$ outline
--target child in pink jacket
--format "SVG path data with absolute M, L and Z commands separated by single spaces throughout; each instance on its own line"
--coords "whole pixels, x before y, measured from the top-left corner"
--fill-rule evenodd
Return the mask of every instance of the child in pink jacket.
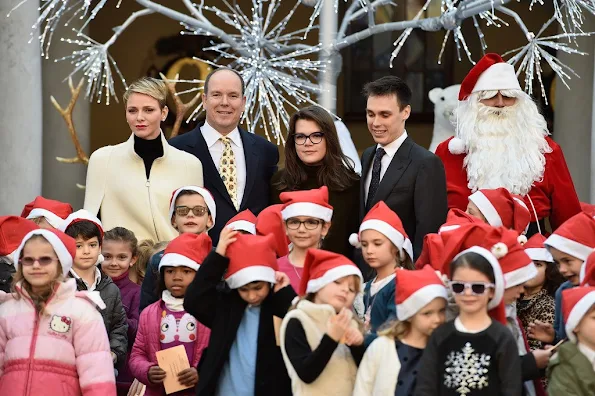
M 204 259 L 212 249 L 212 242 L 207 234 L 198 234 L 185 233 L 170 242 L 159 264 L 160 279 L 159 284 L 161 299 L 145 308 L 141 314 L 135 342 L 129 360 L 129 369 L 134 377 L 147 386 L 145 396 L 158 396 L 166 394 L 162 385 L 166 374 L 158 365 L 156 355 L 158 351 L 181 345 L 185 348 L 191 368 L 179 372 L 178 381 L 189 389 L 175 393 L 175 395 L 195 395 L 194 388 L 198 381 L 198 376 L 196 368 L 204 349 L 208 346 L 211 331 L 201 324 L 191 315 L 185 311 L 183 306 L 186 290 Z
M 75 279 L 63 281 L 71 268 L 76 251 L 75 240 L 57 230 L 36 229 L 28 232 L 13 255 L 16 268 L 12 294 L 0 292 L 0 395 L 38 396 L 43 395 L 116 396 L 115 380 L 109 342 L 100 313 L 94 308 L 93 302 L 101 308 L 105 306 L 97 293 L 77 292 Z

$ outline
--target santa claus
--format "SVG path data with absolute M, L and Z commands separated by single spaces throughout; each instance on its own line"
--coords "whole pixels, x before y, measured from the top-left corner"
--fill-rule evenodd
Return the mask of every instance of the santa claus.
M 459 104 L 455 112 L 456 136 L 441 143 L 435 153 L 443 160 L 446 173 L 449 208 L 467 209 L 469 195 L 480 189 L 492 189 L 503 187 L 511 192 L 522 196 L 531 213 L 531 225 L 528 236 L 540 230 L 544 232 L 544 219 L 549 218 L 553 230 L 581 210 L 580 204 L 560 146 L 551 139 L 544 119 L 533 100 L 521 89 L 513 66 L 507 63 L 497 54 L 486 54 L 472 69 L 462 82 L 459 97 Z

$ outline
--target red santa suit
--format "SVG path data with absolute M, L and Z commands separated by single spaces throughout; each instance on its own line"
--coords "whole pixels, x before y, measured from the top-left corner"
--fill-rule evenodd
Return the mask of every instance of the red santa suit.
M 549 217 L 551 226 L 555 229 L 569 218 L 581 211 L 581 207 L 563 154 L 559 145 L 546 135 L 545 139 L 552 152 L 544 152 L 545 162 L 545 167 L 542 180 L 534 182 L 528 194 L 523 197 L 527 207 L 531 213 L 531 222 Z M 462 83 L 458 101 L 465 101 L 471 93 L 483 91 L 521 90 L 512 66 L 505 63 L 498 54 L 486 54 L 469 73 Z M 443 162 L 445 169 L 447 184 L 448 209 L 457 208 L 463 210 L 467 209 L 468 197 L 474 192 L 469 187 L 469 181 L 464 162 L 467 155 L 464 145 L 459 138 L 455 137 L 442 142 L 437 148 L 435 153 Z M 536 219 L 533 211 L 533 206 L 537 215 Z

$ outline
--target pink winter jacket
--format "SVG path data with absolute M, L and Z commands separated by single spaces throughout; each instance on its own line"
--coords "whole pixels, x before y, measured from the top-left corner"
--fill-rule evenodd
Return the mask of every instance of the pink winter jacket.
M 0 395 L 31 396 L 45 395 L 92 396 L 116 396 L 114 372 L 108 337 L 100 314 L 92 303 L 100 306 L 104 304 L 98 294 L 83 292 L 77 292 L 75 279 L 70 279 L 65 282 L 59 283 L 53 296 L 48 300 L 43 317 L 37 315 L 33 304 L 25 291 L 16 286 L 21 291 L 22 297 L 17 299 L 15 295 L 0 292 Z
M 160 396 L 165 394 L 164 389 L 162 384 L 156 385 L 149 382 L 147 375 L 150 367 L 158 365 L 156 356 L 156 352 L 161 350 L 161 344 L 159 339 L 162 314 L 163 309 L 161 307 L 162 299 L 146 307 L 141 313 L 136 338 L 128 362 L 130 371 L 134 377 L 147 386 L 145 396 Z M 204 350 L 208 346 L 210 335 L 210 329 L 197 322 L 197 339 L 195 344 L 194 359 L 190 363 L 191 367 L 196 367 L 201 357 Z

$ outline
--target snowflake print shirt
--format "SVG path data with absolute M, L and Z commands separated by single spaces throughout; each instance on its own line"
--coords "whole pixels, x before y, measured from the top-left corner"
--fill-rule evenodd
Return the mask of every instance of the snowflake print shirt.
M 521 396 L 522 390 L 521 368 L 516 343 L 508 329 L 502 324 L 494 320 L 487 329 L 477 333 L 467 333 L 457 330 L 453 320 L 441 326 L 434 331 L 423 354 L 420 364 L 421 369 L 418 375 L 415 396 Z

